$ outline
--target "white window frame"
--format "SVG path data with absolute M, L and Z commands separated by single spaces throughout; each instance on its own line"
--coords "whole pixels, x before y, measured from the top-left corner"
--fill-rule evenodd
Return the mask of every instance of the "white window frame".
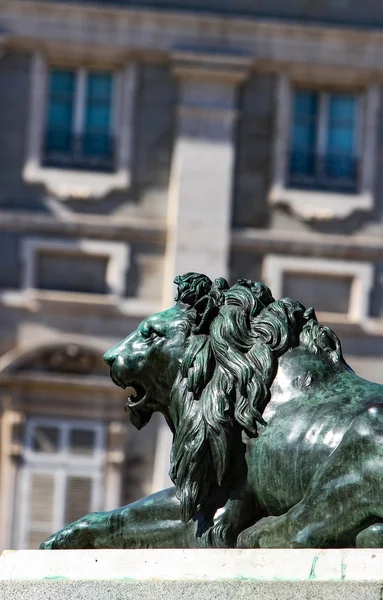
M 24 180 L 29 183 L 45 185 L 49 192 L 62 199 L 80 198 L 85 199 L 97 199 L 116 189 L 127 189 L 131 182 L 131 164 L 132 154 L 134 101 L 137 77 L 135 64 L 131 62 L 123 69 L 114 75 L 111 128 L 116 137 L 116 168 L 114 173 L 47 167 L 43 165 L 43 140 L 46 123 L 48 73 L 50 66 L 41 53 L 35 52 L 31 63 L 29 124 L 27 134 L 27 156 L 23 171 Z M 80 66 L 77 70 L 73 127 L 74 134 L 82 132 L 84 117 L 84 102 L 86 70 Z
M 328 318 L 334 321 L 346 320 L 347 322 L 360 323 L 367 319 L 369 315 L 369 301 L 370 293 L 373 283 L 373 264 L 356 261 L 347 261 L 332 259 L 321 259 L 291 256 L 269 255 L 264 258 L 263 265 L 263 279 L 270 288 L 275 298 L 280 298 L 283 294 L 283 278 L 285 273 L 292 273 L 312 275 L 318 274 L 336 277 L 352 277 L 348 312 L 344 314 L 340 313 L 318 313 L 324 318 Z
M 37 281 L 37 269 L 38 253 L 45 250 L 58 255 L 71 255 L 107 257 L 108 261 L 106 272 L 106 285 L 110 291 L 102 296 L 113 300 L 123 298 L 126 286 L 126 275 L 130 261 L 130 246 L 121 242 L 106 242 L 86 239 L 68 240 L 49 240 L 38 237 L 28 237 L 23 239 L 21 243 L 22 275 L 22 288 L 25 293 L 34 296 L 44 295 L 46 291 L 38 288 Z M 48 292 L 63 296 L 68 293 L 57 290 L 53 290 Z M 79 293 L 83 296 L 93 296 L 96 294 L 85 294 Z M 68 292 L 75 296 L 78 292 Z
M 105 426 L 101 421 L 87 421 L 75 420 L 65 421 L 58 419 L 39 417 L 27 419 L 25 434 L 24 465 L 20 468 L 19 479 L 20 484 L 17 502 L 18 523 L 16 532 L 17 548 L 25 548 L 27 540 L 30 504 L 31 481 L 33 474 L 46 474 L 52 476 L 55 480 L 52 533 L 63 527 L 65 511 L 65 484 L 68 476 L 86 477 L 92 480 L 92 492 L 90 512 L 102 510 L 104 489 L 103 491 L 104 470 L 106 463 L 106 445 Z M 60 447 L 58 453 L 37 453 L 32 450 L 33 429 L 37 426 L 51 426 L 60 430 Z M 70 429 L 87 429 L 95 432 L 95 451 L 92 456 L 70 455 L 68 444 Z M 45 531 L 45 522 L 42 526 L 42 531 Z M 38 529 L 38 523 L 34 523 L 34 527 Z
M 288 186 L 288 163 L 290 143 L 292 100 L 294 88 L 289 75 L 280 74 L 276 88 L 276 129 L 274 147 L 274 166 L 273 179 L 269 199 L 271 205 L 287 205 L 295 214 L 304 219 L 320 219 L 345 218 L 357 210 L 371 211 L 374 204 L 374 190 L 376 165 L 377 125 L 380 100 L 380 88 L 378 84 L 369 84 L 361 95 L 358 119 L 358 153 L 361 161 L 359 173 L 358 190 L 356 194 L 338 193 L 340 192 L 296 189 Z M 324 144 L 323 125 L 322 134 L 318 136 L 320 144 Z

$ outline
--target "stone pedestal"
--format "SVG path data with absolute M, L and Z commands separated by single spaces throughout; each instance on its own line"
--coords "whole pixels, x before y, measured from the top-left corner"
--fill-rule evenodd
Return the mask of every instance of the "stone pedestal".
M 0 559 L 0 596 L 2 600 L 121 600 L 125 599 L 140 600 L 177 600 L 181 599 L 216 600 L 234 600 L 256 598 L 260 600 L 330 600 L 380 600 L 383 583 L 383 550 L 167 550 L 41 551 L 13 551 L 3 553 Z

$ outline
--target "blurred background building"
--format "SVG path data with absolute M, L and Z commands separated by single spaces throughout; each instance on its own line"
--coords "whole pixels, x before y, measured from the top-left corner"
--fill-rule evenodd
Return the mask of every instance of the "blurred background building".
M 322 321 L 329 323 L 341 337 L 348 361 L 363 376 L 383 383 L 383 106 L 381 100 L 383 76 L 383 4 L 372 0 L 288 0 L 59 1 L 2 0 L 0 8 L 0 547 L 35 547 L 47 535 L 89 511 L 114 508 L 167 485 L 169 436 L 159 418 L 138 434 L 123 413 L 124 393 L 111 383 L 101 357 L 108 347 L 131 332 L 144 317 L 172 303 L 174 274 L 191 270 L 228 278 L 232 283 L 241 276 L 267 282 L 277 297 L 288 295 L 316 308 Z

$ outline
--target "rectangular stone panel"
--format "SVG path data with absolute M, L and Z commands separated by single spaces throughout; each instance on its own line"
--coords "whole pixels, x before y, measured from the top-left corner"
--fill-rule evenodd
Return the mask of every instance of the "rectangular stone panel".
M 84 257 L 74 254 L 68 254 L 62 255 L 45 251 L 38 253 L 37 260 L 37 266 L 36 287 L 39 289 L 102 294 L 106 292 L 106 272 L 108 257 L 94 256 L 88 256 Z
M 296 299 L 307 307 L 314 307 L 317 312 L 327 312 L 345 314 L 349 311 L 352 277 L 338 277 L 316 273 L 297 273 L 285 271 L 283 275 L 283 279 L 282 296 Z

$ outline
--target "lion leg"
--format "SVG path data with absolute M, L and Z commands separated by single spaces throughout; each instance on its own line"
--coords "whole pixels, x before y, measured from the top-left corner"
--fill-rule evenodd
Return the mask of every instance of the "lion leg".
M 214 517 L 205 517 L 201 512 L 192 520 L 185 524 L 181 519 L 180 504 L 173 487 L 154 494 L 129 505 L 112 511 L 91 513 L 87 515 L 46 539 L 41 545 L 40 549 L 80 549 L 95 548 L 99 549 L 148 548 L 192 548 L 235 547 L 237 533 L 255 519 L 253 504 L 248 496 L 234 500 L 229 500 L 225 506 L 216 511 Z
M 126 506 L 112 511 L 91 513 L 64 528 L 51 536 L 41 544 L 40 549 L 77 549 L 96 548 L 100 549 L 141 548 L 185 548 L 196 547 L 196 526 L 193 522 L 183 523 L 180 518 L 180 505 L 175 494 L 175 488 L 169 488 Z
M 362 546 L 374 540 L 374 547 L 383 546 L 383 526 L 378 524 L 383 518 L 383 405 L 376 404 L 371 406 L 357 416 L 338 447 L 315 473 L 302 500 L 283 515 L 275 517 L 266 517 L 240 534 L 237 546 L 248 548 L 260 547 L 269 548 L 349 547 Z M 376 521 L 375 529 L 370 526 Z

